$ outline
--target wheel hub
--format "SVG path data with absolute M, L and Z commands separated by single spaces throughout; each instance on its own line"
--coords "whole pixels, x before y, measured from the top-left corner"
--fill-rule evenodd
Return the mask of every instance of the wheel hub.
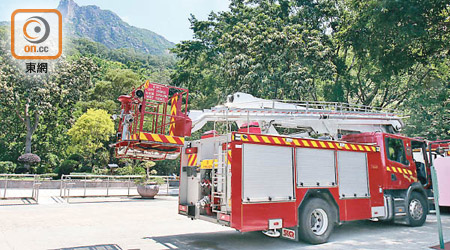
M 311 218 L 311 228 L 312 232 L 316 235 L 322 235 L 324 234 L 328 227 L 328 217 L 326 213 L 323 209 L 321 209 L 317 208 L 319 209 L 314 209 L 311 213 L 310 220 Z
M 410 202 L 409 207 L 409 212 L 411 216 L 414 220 L 418 220 L 422 217 L 423 213 L 423 207 L 421 203 L 418 199 L 414 199 Z

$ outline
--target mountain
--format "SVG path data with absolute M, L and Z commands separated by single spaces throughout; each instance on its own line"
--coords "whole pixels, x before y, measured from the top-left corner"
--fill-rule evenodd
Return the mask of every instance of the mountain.
M 133 49 L 138 52 L 156 55 L 168 54 L 168 49 L 175 45 L 163 37 L 149 30 L 135 27 L 130 25 L 122 20 L 118 15 L 111 11 L 101 9 L 97 6 L 92 5 L 84 6 L 79 6 L 72 0 L 61 0 L 57 9 L 61 12 L 63 19 L 64 36 L 72 38 L 87 38 L 93 41 L 103 44 L 110 49 L 127 48 Z

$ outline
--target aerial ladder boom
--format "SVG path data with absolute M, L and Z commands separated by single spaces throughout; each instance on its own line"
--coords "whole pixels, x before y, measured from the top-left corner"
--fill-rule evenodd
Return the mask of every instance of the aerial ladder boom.
M 278 134 L 276 127 L 297 129 L 310 134 L 326 134 L 336 139 L 343 133 L 382 132 L 396 133 L 403 127 L 402 117 L 392 112 L 387 112 L 375 107 L 343 103 L 331 102 L 292 102 L 269 100 L 257 98 L 249 94 L 239 92 L 229 96 L 226 103 L 209 109 L 199 110 L 190 110 L 189 117 L 192 121 L 192 132 L 198 131 L 208 122 L 218 122 L 222 121 L 235 122 L 240 127 L 245 123 L 258 122 L 262 130 L 262 134 Z
M 261 99 L 248 94 L 239 92 L 227 97 L 226 103 L 209 109 L 188 111 L 188 89 L 148 82 L 136 88 L 128 95 L 120 96 L 121 112 L 119 116 L 115 115 L 119 122 L 117 137 L 117 142 L 111 145 L 115 150 L 116 157 L 144 160 L 152 160 L 175 159 L 179 156 L 181 149 L 185 144 L 184 138 L 199 130 L 208 122 L 234 122 L 241 128 L 246 122 L 248 127 L 256 122 L 262 134 L 268 134 L 279 135 L 277 128 L 287 128 L 291 137 L 307 137 L 313 135 L 326 135 L 338 140 L 342 134 L 380 131 L 392 133 L 400 130 L 403 126 L 401 119 L 398 115 L 372 107 L 332 102 L 291 102 Z

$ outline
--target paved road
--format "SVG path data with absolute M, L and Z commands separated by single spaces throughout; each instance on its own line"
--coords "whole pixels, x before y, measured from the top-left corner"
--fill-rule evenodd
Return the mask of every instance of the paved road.
M 166 196 L 151 200 L 120 198 L 81 198 L 73 199 L 69 203 L 50 203 L 35 205 L 14 205 L 0 206 L 0 250 L 6 250 L 11 249 L 30 250 L 71 248 L 85 246 L 99 246 L 84 249 L 94 250 L 137 249 L 426 249 L 430 246 L 437 245 L 438 241 L 436 230 L 436 219 L 434 215 L 429 216 L 426 223 L 423 227 L 415 228 L 406 227 L 401 225 L 388 225 L 369 221 L 351 222 L 337 228 L 331 237 L 329 243 L 313 246 L 300 242 L 295 242 L 283 239 L 271 239 L 258 232 L 240 233 L 225 227 L 202 221 L 192 221 L 183 216 L 177 215 L 177 197 L 170 197 Z M 446 241 L 450 241 L 450 214 L 446 214 L 442 217 Z M 98 245 L 109 245 L 102 247 Z

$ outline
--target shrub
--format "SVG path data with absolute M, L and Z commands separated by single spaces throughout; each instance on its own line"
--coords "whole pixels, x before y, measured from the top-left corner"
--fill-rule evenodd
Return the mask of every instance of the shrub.
M 103 175 L 107 175 L 109 171 L 108 169 L 104 168 L 102 168 L 94 167 L 92 171 L 94 173 L 92 174 Z
M 149 178 L 143 177 L 135 180 L 135 184 L 140 185 L 144 185 L 156 183 L 160 185 L 165 184 L 166 182 L 164 178 L 160 177 L 151 177 Z
M 83 161 L 83 157 L 79 154 L 73 154 L 69 156 L 68 159 L 69 160 L 71 160 L 76 161 L 81 163 Z
M 47 166 L 46 167 L 48 168 L 47 173 L 59 166 L 61 162 L 60 161 L 59 157 L 56 155 L 51 153 L 47 153 L 45 162 Z
M 134 166 L 128 165 L 124 167 L 122 167 L 117 169 L 115 173 L 118 175 L 144 175 L 146 174 L 146 170 L 143 167 L 139 166 Z
M 144 167 L 139 166 L 135 166 L 133 169 L 133 170 L 132 174 L 137 175 L 146 175 L 146 169 L 142 168 Z
M 18 159 L 18 161 L 23 163 L 26 164 L 30 164 L 30 165 L 39 163 L 40 161 L 41 163 L 41 159 L 38 155 L 30 153 L 28 153 L 21 155 Z
M 15 167 L 17 168 L 15 169 L 14 173 L 19 174 L 24 174 L 28 172 L 29 170 L 29 169 L 22 165 L 22 166 Z
M 43 174 L 50 173 L 50 167 L 49 169 L 48 165 L 41 165 L 37 167 L 35 171 L 36 174 Z
M 58 177 L 61 177 L 62 174 L 67 175 L 76 170 L 79 164 L 77 161 L 66 159 L 68 160 L 63 161 L 63 162 L 59 168 L 58 171 Z
M 16 164 L 10 161 L 0 161 L 0 173 L 14 173 L 14 172 L 16 168 Z
M 116 172 L 117 175 L 132 175 L 133 173 L 133 169 L 129 164 L 128 166 L 122 167 L 117 169 Z
M 79 172 L 90 173 L 92 172 L 92 166 L 83 165 L 79 170 Z

